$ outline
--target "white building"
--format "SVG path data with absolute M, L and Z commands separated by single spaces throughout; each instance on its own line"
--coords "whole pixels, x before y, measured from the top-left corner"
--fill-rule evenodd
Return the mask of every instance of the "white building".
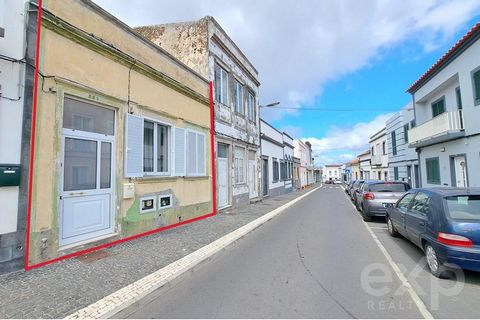
M 330 164 L 324 166 L 322 171 L 323 173 L 323 181 L 342 181 L 343 179 L 343 165 L 341 164 Z
M 300 140 L 294 140 L 294 156 L 300 159 L 300 164 L 297 168 L 296 176 L 298 177 L 299 182 L 298 184 L 299 188 L 303 188 L 313 183 L 314 183 L 312 154 L 311 145 L 308 141 L 304 142 Z
M 423 187 L 440 185 L 461 187 L 468 186 L 480 186 L 480 130 L 480 23 L 478 23 L 407 90 L 413 95 L 416 127 L 410 129 L 408 137 L 410 146 L 417 149 L 419 155 L 421 182 Z
M 386 130 L 388 150 L 389 176 L 389 180 L 394 181 L 404 181 L 408 183 L 413 187 L 419 187 L 419 173 L 418 156 L 414 148 L 409 148 L 408 137 L 408 131 L 415 126 L 413 106 L 410 102 L 400 111 L 387 120 L 386 125 Z
M 290 147 L 293 142 L 291 138 L 286 134 L 279 131 L 262 119 L 260 120 L 261 138 L 262 166 L 262 188 L 263 196 L 274 196 L 283 194 L 292 191 L 293 165 L 293 147 Z M 287 154 L 285 153 L 285 149 L 287 149 Z
M 27 9 L 25 1 L 15 0 L 0 1 L 0 272 L 12 270 L 21 266 L 23 253 L 25 225 L 25 202 L 19 201 L 20 183 L 19 176 L 28 173 L 27 164 L 22 161 L 22 129 L 24 105 L 31 109 L 31 97 L 25 97 L 24 92 L 26 72 L 25 56 L 26 48 L 26 21 Z M 32 85 L 34 71 L 30 70 L 28 82 Z M 26 193 L 26 185 L 21 185 L 22 190 Z M 35 25 L 35 17 L 31 22 Z M 25 125 L 31 123 L 26 121 Z
M 387 129 L 383 128 L 372 136 L 371 135 L 369 143 L 370 144 L 371 168 L 371 173 L 370 178 L 373 179 L 384 180 L 388 180 L 388 164 L 387 143 L 386 130 Z
M 284 169 L 284 176 L 285 188 L 286 192 L 294 191 L 293 190 L 294 185 L 293 180 L 293 173 L 294 153 L 293 138 L 289 135 L 283 131 L 283 144 L 285 168 Z
M 370 150 L 369 150 L 365 152 L 357 156 L 357 157 L 359 161 L 360 179 L 373 179 L 373 177 L 371 177 L 371 169 L 372 171 L 370 160 L 371 162 Z

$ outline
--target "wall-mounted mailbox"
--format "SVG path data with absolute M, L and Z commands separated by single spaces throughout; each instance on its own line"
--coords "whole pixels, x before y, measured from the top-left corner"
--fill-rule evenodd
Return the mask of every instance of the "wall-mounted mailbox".
M 20 184 L 20 165 L 2 164 L 0 164 L 0 187 L 13 186 L 19 186 Z

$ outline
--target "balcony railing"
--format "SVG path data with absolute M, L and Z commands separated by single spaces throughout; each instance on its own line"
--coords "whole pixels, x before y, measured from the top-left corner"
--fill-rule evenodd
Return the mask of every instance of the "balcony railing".
M 464 135 L 463 128 L 464 130 L 462 114 L 461 110 L 458 111 L 446 112 L 410 130 L 408 134 L 410 146 L 413 147 L 420 147 L 434 144 L 451 140 Z
M 371 157 L 371 165 L 376 166 L 378 166 L 382 164 L 382 155 L 380 154 L 376 154 L 372 156 Z

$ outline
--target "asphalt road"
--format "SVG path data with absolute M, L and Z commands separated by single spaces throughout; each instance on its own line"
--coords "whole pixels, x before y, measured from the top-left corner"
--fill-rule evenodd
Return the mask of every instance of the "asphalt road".
M 417 305 L 401 283 L 356 211 L 352 207 L 339 186 L 324 186 L 236 243 L 170 284 L 161 288 L 114 316 L 116 318 L 418 318 L 422 317 Z M 468 282 L 457 295 L 450 297 L 442 295 L 434 302 L 439 285 L 447 288 L 457 283 L 448 280 L 432 285 L 432 278 L 423 267 L 415 267 L 423 254 L 402 238 L 393 239 L 388 236 L 384 224 L 379 221 L 368 223 L 408 279 L 412 278 L 412 285 L 428 307 L 438 307 L 431 311 L 434 316 L 455 317 L 478 317 L 480 310 L 478 303 L 478 274 L 467 275 Z

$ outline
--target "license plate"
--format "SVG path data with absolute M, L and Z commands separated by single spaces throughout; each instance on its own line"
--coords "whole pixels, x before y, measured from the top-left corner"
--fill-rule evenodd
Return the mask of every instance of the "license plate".
M 392 207 L 394 205 L 390 203 L 383 203 L 383 207 L 386 208 Z

